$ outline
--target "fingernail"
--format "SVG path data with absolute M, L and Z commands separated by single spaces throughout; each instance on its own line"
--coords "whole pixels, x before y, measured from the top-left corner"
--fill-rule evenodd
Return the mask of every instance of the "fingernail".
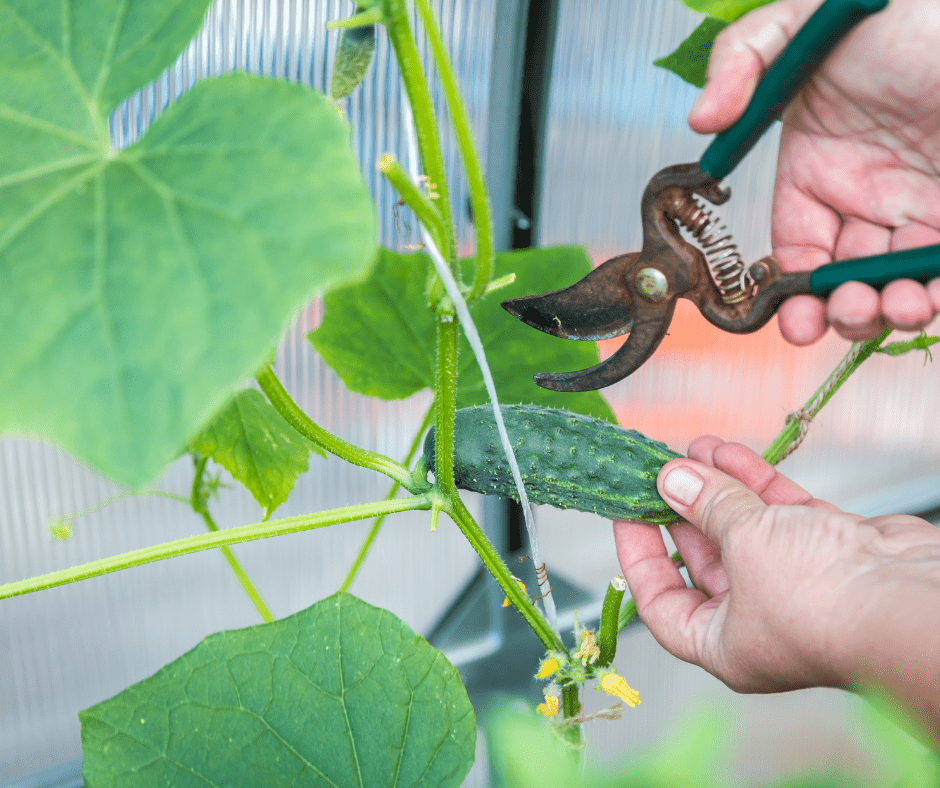
M 694 503 L 702 489 L 704 481 L 699 475 L 685 468 L 677 468 L 669 473 L 663 481 L 663 488 L 666 494 L 680 503 L 688 506 Z
M 690 117 L 698 114 L 705 105 L 705 103 L 703 100 L 705 94 L 703 89 L 696 98 L 693 103 L 688 114 Z

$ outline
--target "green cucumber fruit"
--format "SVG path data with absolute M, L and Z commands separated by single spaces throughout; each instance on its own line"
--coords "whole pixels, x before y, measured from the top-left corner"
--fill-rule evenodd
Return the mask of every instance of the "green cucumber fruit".
M 373 58 L 376 40 L 375 24 L 343 29 L 341 35 L 334 62 L 329 95 L 335 100 L 350 95 L 363 79 Z
M 625 429 L 606 421 L 562 410 L 530 405 L 501 405 L 501 411 L 530 502 L 595 513 L 605 518 L 635 520 L 658 524 L 674 522 L 680 518 L 662 499 L 656 488 L 656 476 L 665 463 L 680 456 L 661 442 L 649 439 L 637 431 Z M 499 437 L 492 407 L 486 404 L 456 411 L 454 466 L 455 482 L 459 488 L 518 500 L 516 488 Z M 423 456 L 427 469 L 434 470 L 435 438 L 433 427 L 425 439 Z

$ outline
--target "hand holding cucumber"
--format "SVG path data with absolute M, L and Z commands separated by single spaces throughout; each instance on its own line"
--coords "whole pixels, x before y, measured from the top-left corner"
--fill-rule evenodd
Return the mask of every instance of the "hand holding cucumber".
M 920 716 L 940 741 L 940 630 L 935 625 L 940 609 L 940 530 L 924 520 L 902 514 L 867 519 L 844 512 L 811 496 L 748 448 L 707 436 L 692 442 L 688 458 L 669 461 L 658 475 L 658 487 L 666 502 L 688 521 L 667 527 L 683 558 L 695 587 L 690 589 L 671 560 L 659 530 L 644 523 L 615 522 L 614 530 L 620 562 L 639 614 L 655 638 L 675 656 L 704 668 L 738 692 L 772 692 L 819 686 L 850 688 L 858 682 L 878 682 Z
M 940 5 L 934 0 L 891 0 L 889 7 L 852 30 L 784 113 L 772 218 L 773 255 L 787 271 L 808 270 L 835 260 L 861 257 L 940 243 L 940 129 L 935 122 L 940 109 Z M 742 17 L 719 36 L 712 53 L 706 87 L 690 113 L 689 124 L 697 133 L 712 134 L 728 128 L 742 113 L 764 68 L 779 54 L 792 36 L 820 4 L 820 0 L 777 0 Z M 844 337 L 856 341 L 877 335 L 885 325 L 911 331 L 924 327 L 940 310 L 940 279 L 923 286 L 907 279 L 890 283 L 881 293 L 857 282 L 843 284 L 825 303 L 808 295 L 791 298 L 778 311 L 782 335 L 794 345 L 808 345 L 820 339 L 829 323 Z

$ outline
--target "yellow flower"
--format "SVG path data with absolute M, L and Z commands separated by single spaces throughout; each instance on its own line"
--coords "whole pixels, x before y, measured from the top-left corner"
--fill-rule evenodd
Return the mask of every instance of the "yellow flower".
M 615 673 L 611 672 L 606 674 L 601 678 L 600 683 L 601 688 L 607 693 L 615 696 L 619 698 L 631 707 L 638 705 L 640 701 L 637 691 L 630 687 L 624 678 Z
M 546 701 L 537 707 L 537 713 L 544 715 L 542 716 L 551 717 L 557 715 L 560 707 L 558 697 L 547 692 L 544 695 Z
M 547 678 L 557 672 L 560 667 L 560 663 L 558 659 L 554 657 L 549 657 L 542 662 L 538 672 L 535 677 L 539 679 Z
M 600 654 L 599 646 L 596 635 L 593 630 L 586 629 L 581 631 L 580 636 L 582 644 L 578 651 L 574 652 L 573 656 L 580 659 L 584 665 L 595 663 Z
M 525 595 L 526 592 L 526 588 L 524 583 L 520 580 L 514 576 L 512 576 L 515 581 L 521 589 Z M 507 607 L 511 604 L 507 595 L 502 603 L 502 607 Z

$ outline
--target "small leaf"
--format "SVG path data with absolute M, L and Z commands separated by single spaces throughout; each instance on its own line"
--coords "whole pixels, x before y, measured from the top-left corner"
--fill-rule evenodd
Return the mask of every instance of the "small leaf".
M 699 88 L 704 87 L 707 68 L 712 47 L 716 37 L 729 23 L 712 18 L 706 18 L 676 50 L 667 56 L 654 61 L 654 64 L 673 72 L 687 82 Z
M 149 678 L 80 713 L 84 780 L 88 788 L 127 788 L 172 785 L 178 788 L 217 786 L 376 788 L 399 786 L 458 788 L 474 760 L 476 730 L 474 712 L 456 671 L 443 655 L 391 614 L 341 592 L 285 619 L 244 629 L 214 634 Z
M 325 457 L 325 452 L 298 433 L 256 389 L 244 389 L 236 394 L 191 443 L 192 451 L 208 457 L 226 469 L 234 478 L 245 486 L 264 510 L 265 521 L 277 507 L 286 500 L 298 477 L 308 469 L 308 459 L 311 449 Z
M 351 391 L 384 399 L 404 398 L 435 385 L 436 319 L 425 304 L 424 288 L 430 260 L 424 253 L 402 255 L 383 249 L 369 278 L 359 283 L 331 288 L 324 297 L 325 313 L 322 325 L 308 336 L 315 348 Z M 561 288 L 578 280 L 591 270 L 590 262 L 581 247 L 556 247 L 497 253 L 494 278 L 516 273 L 515 282 L 471 307 L 471 313 L 479 330 L 501 403 L 523 402 L 558 407 L 614 421 L 610 408 L 597 392 L 565 393 L 541 389 L 532 380 L 533 373 L 588 368 L 599 361 L 595 344 L 569 341 L 543 334 L 512 317 L 499 305 L 503 299 Z M 460 346 L 457 408 L 488 402 L 481 374 L 467 341 L 462 337 Z
M 754 9 L 772 2 L 774 0 L 681 0 L 687 7 L 694 11 L 725 22 L 732 22 Z
M 919 336 L 909 341 L 897 341 L 888 343 L 877 349 L 875 352 L 885 354 L 894 357 L 900 356 L 916 350 L 925 351 L 925 364 L 928 359 L 932 361 L 932 355 L 929 349 L 932 345 L 940 341 L 940 337 L 932 336 L 928 336 L 924 331 Z
M 360 27 L 348 28 L 342 30 L 334 62 L 330 88 L 331 98 L 336 99 L 346 97 L 360 84 L 372 61 L 375 47 L 376 35 L 375 24 Z
M 154 478 L 223 403 L 237 383 L 251 376 L 299 306 L 322 286 L 364 274 L 375 255 L 373 208 L 348 142 L 348 129 L 327 99 L 302 86 L 240 74 L 202 81 L 157 117 L 139 143 L 114 151 L 108 133 L 108 115 L 120 99 L 159 75 L 192 38 L 206 14 L 207 0 L 167 0 L 158 3 L 73 1 L 65 3 L 0 3 L 0 307 L 9 341 L 0 360 L 0 431 L 13 428 L 45 437 L 122 484 L 136 487 Z

